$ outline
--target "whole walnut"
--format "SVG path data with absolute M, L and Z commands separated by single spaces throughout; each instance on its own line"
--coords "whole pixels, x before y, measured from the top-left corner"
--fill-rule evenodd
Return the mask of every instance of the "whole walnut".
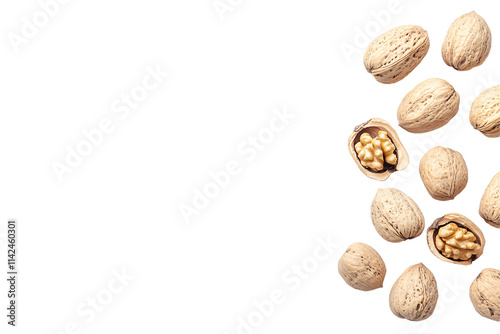
M 481 199 L 479 213 L 482 218 L 489 224 L 495 227 L 500 228 L 500 173 L 497 173 L 493 178 L 487 187 Z
M 367 48 L 364 57 L 364 64 L 367 71 L 372 74 L 377 81 L 386 84 L 390 84 L 400 81 L 416 68 L 426 55 L 430 47 L 429 37 L 426 31 L 419 26 L 411 25 L 405 25 L 391 29 L 374 39 Z
M 445 125 L 457 114 L 459 109 L 460 97 L 451 84 L 444 80 L 436 78 L 432 78 L 424 81 L 413 88 L 403 99 L 398 109 L 397 114 L 399 125 L 406 130 L 413 133 L 423 133 L 435 130 Z
M 470 287 L 469 296 L 476 311 L 482 316 L 496 321 L 500 321 L 500 270 L 488 268 L 483 270 L 473 282 Z
M 468 180 L 468 169 L 462 155 L 458 152 L 448 148 L 437 146 L 428 151 L 421 159 L 419 167 L 420 176 L 428 192 L 434 199 L 443 201 L 452 200 L 466 187 Z
M 366 291 L 374 290 L 383 286 L 383 282 L 386 274 L 386 266 L 380 255 L 373 248 L 366 244 L 357 242 L 349 246 L 346 251 L 340 259 L 338 265 L 338 269 L 339 273 L 346 283 L 352 287 L 359 290 Z
M 479 15 L 473 11 L 457 18 L 451 25 L 442 46 L 442 57 L 446 64 L 460 71 L 466 71 L 482 64 L 486 59 L 490 53 L 492 37 L 491 32 L 485 20 Z
M 496 85 L 484 91 L 477 96 L 473 102 L 470 110 L 469 119 L 472 126 L 486 136 L 492 138 L 500 137 L 500 85 Z
M 397 189 L 391 188 L 379 189 L 371 205 L 371 216 L 373 224 L 378 233 L 386 240 L 390 242 L 399 242 L 418 237 L 423 231 L 425 224 L 425 219 L 417 204 L 407 195 L 403 192 Z
M 437 283 L 433 274 L 424 264 L 420 263 L 407 268 L 394 284 L 390 293 L 389 300 L 391 311 L 398 317 L 413 321 L 418 321 L 425 320 L 433 314 L 438 298 L 438 294 Z

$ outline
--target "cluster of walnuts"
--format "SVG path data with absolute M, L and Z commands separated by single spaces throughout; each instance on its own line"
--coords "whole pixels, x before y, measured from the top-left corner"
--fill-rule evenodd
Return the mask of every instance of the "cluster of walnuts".
M 365 67 L 379 83 L 390 84 L 400 81 L 413 71 L 426 55 L 430 44 L 428 33 L 420 27 L 407 25 L 394 28 L 379 36 L 368 46 L 364 58 Z M 361 171 L 370 178 L 382 181 L 388 178 L 391 173 L 404 169 L 408 164 L 408 155 L 394 129 L 385 121 L 375 118 L 356 127 L 349 139 L 348 145 L 351 155 Z M 420 83 L 404 97 L 397 111 L 399 125 L 409 133 L 422 133 L 431 131 L 446 125 L 458 112 L 460 97 L 451 84 L 442 79 L 432 78 Z M 469 265 L 484 253 L 485 239 L 481 229 L 462 214 L 450 213 L 436 219 L 427 230 L 427 241 L 430 251 L 441 260 L 454 264 Z M 420 236 L 425 228 L 425 219 L 419 207 L 408 195 L 397 189 L 385 188 L 378 191 L 371 205 L 371 217 L 373 225 L 380 236 L 390 242 L 400 242 Z M 442 58 L 446 64 L 460 71 L 469 70 L 482 64 L 488 56 L 491 48 L 491 32 L 484 19 L 474 12 L 460 16 L 452 23 L 442 46 Z M 389 296 L 389 305 L 392 312 L 398 317 L 414 321 L 425 320 L 433 314 L 438 298 L 438 290 L 435 277 L 425 265 L 419 263 L 407 268 L 394 283 Z M 463 156 L 455 150 L 438 146 L 431 149 L 422 157 L 419 167 L 420 176 L 427 191 L 434 199 L 442 201 L 452 200 L 464 190 L 468 182 L 468 170 Z M 368 245 L 360 242 L 350 245 L 338 262 L 339 273 L 347 284 L 358 290 L 367 291 L 382 288 L 386 273 L 385 263 L 377 251 Z M 470 286 L 470 298 L 478 314 L 500 322 L 500 270 L 488 268 L 483 270 Z M 471 106 L 470 121 L 473 127 L 488 137 L 500 137 L 500 85 L 486 90 L 478 96 Z M 500 228 L 500 172 L 492 180 L 484 193 L 479 206 L 479 214 L 490 225 Z

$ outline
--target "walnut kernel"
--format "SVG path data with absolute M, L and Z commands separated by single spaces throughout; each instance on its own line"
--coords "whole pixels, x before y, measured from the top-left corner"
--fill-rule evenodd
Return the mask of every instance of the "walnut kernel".
M 443 226 L 439 230 L 436 236 L 436 248 L 445 256 L 457 260 L 468 260 L 479 252 L 480 246 L 476 241 L 476 238 L 473 233 L 462 227 L 457 226 L 454 222 Z
M 389 164 L 394 165 L 397 163 L 397 158 L 394 152 L 395 148 L 386 131 L 379 130 L 377 137 L 373 138 L 367 133 L 363 133 L 360 138 L 360 141 L 354 146 L 362 165 L 376 171 L 380 171 L 384 169 L 384 161 Z
M 463 265 L 469 265 L 480 257 L 483 253 L 485 245 L 485 239 L 481 230 L 471 221 L 466 217 L 457 213 L 449 213 L 435 220 L 427 230 L 427 241 L 430 251 L 438 258 L 446 262 Z

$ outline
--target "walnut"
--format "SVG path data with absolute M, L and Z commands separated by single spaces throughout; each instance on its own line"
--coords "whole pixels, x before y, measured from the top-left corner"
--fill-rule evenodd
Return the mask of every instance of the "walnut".
M 471 221 L 463 215 L 455 213 L 450 213 L 435 220 L 433 224 L 427 229 L 427 240 L 429 248 L 435 256 L 446 262 L 464 265 L 469 265 L 480 257 L 483 252 L 485 244 L 485 239 L 483 234 L 479 228 Z
M 480 315 L 491 320 L 500 321 L 500 295 L 498 292 L 500 289 L 500 270 L 489 268 L 482 271 L 473 282 L 470 287 L 469 294 L 470 298 L 475 309 Z
M 397 161 L 397 158 L 394 152 L 396 148 L 388 136 L 387 132 L 380 130 L 377 137 L 372 138 L 369 133 L 363 133 L 360 138 L 360 141 L 354 146 L 362 165 L 378 172 L 384 169 L 384 161 L 391 165 L 395 165 Z
M 487 137 L 492 138 L 500 137 L 500 108 L 499 104 L 500 98 L 500 84 L 487 89 L 478 95 L 472 104 L 470 109 L 469 120 L 474 129 L 479 131 Z
M 436 248 L 445 256 L 457 260 L 469 260 L 473 255 L 477 255 L 481 246 L 476 242 L 476 238 L 473 233 L 464 228 L 458 226 L 454 223 L 450 223 L 441 227 L 440 227 L 436 236 Z
M 481 200 L 480 205 L 479 213 L 482 218 L 489 224 L 497 228 L 500 228 L 500 173 L 497 173 L 493 178 L 486 189 Z
M 348 148 L 351 156 L 362 173 L 372 179 L 381 181 L 385 180 L 393 173 L 405 169 L 409 163 L 409 157 L 394 128 L 387 122 L 378 118 L 373 118 L 355 127 L 348 140 Z M 377 147 L 377 155 L 374 155 Z M 360 138 L 363 137 L 363 142 Z
M 437 146 L 425 153 L 420 162 L 419 169 L 420 175 L 425 187 L 430 195 L 436 200 L 445 201 L 453 199 L 464 190 L 468 182 L 468 171 L 467 166 L 463 157 L 460 153 L 451 149 Z
M 358 242 L 350 245 L 340 259 L 338 263 L 338 271 L 341 276 L 348 285 L 358 290 L 365 291 L 370 291 L 375 289 L 382 288 L 384 279 L 386 274 L 386 267 L 384 261 L 375 249 L 366 244 Z
M 373 224 L 378 233 L 386 240 L 390 242 L 399 242 L 418 237 L 422 233 L 425 226 L 425 220 L 423 215 L 417 204 L 407 195 L 398 189 L 390 188 L 379 189 L 375 197 L 372 202 L 371 209 L 371 216 Z
M 379 83 L 389 84 L 400 81 L 416 68 L 426 55 L 430 46 L 429 37 L 426 31 L 419 26 L 411 25 L 404 25 L 392 29 L 384 33 L 372 41 L 367 48 L 364 57 L 364 64 L 367 71 L 372 74 Z
M 397 111 L 397 116 L 400 126 L 411 133 L 423 133 L 438 129 L 447 124 L 459 111 L 460 97 L 451 84 L 444 80 L 436 78 L 431 78 L 422 82 L 412 89 L 403 99 Z
M 487 58 L 490 52 L 492 39 L 490 28 L 484 19 L 473 11 L 457 18 L 451 25 L 442 46 L 442 57 L 445 63 L 459 71 L 466 71 L 482 64 Z
M 424 264 L 420 263 L 406 269 L 394 284 L 390 292 L 389 298 L 390 308 L 395 316 L 412 321 L 420 321 L 429 318 L 434 312 L 438 299 L 438 291 L 436 279 L 431 271 Z

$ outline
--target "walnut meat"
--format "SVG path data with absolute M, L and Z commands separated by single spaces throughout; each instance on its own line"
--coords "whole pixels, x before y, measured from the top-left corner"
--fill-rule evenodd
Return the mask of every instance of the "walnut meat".
M 482 197 L 480 204 L 479 213 L 482 218 L 489 224 L 495 227 L 500 228 L 500 173 L 497 173 L 493 178 L 487 187 Z
M 382 286 L 386 273 L 386 266 L 380 255 L 373 248 L 366 244 L 362 243 L 354 243 L 348 247 L 346 251 L 340 259 L 338 265 L 339 273 L 346 283 L 353 288 L 364 291 L 368 291 L 383 287 Z
M 446 64 L 460 71 L 466 71 L 482 64 L 488 56 L 491 48 L 491 40 L 492 42 L 491 32 L 485 20 L 473 11 L 473 12 L 458 17 L 451 25 L 442 46 L 442 58 Z
M 386 131 L 379 130 L 376 138 L 372 138 L 369 133 L 363 133 L 360 138 L 360 142 L 355 145 L 356 152 L 358 153 L 358 157 L 362 165 L 371 169 L 377 172 L 383 170 L 385 163 L 392 165 L 396 165 L 397 159 L 395 152 L 395 147 L 391 140 L 389 139 Z
M 474 254 L 475 257 L 479 253 L 481 246 L 476 242 L 476 238 L 473 233 L 462 227 L 457 226 L 455 223 L 451 223 L 440 227 L 437 232 L 435 239 L 436 248 L 445 256 L 454 260 L 458 260 L 463 261 L 471 259 Z
M 428 192 L 434 199 L 443 201 L 452 200 L 466 187 L 468 180 L 468 169 L 462 155 L 458 152 L 448 148 L 438 146 L 428 151 L 421 159 L 419 167 L 420 176 Z
M 482 271 L 472 283 L 469 290 L 469 296 L 476 311 L 482 316 L 495 321 L 500 321 L 500 270 L 488 268 Z
M 427 319 L 433 314 L 438 298 L 438 292 L 437 283 L 433 274 L 427 267 L 421 263 L 412 266 L 405 270 L 392 287 L 389 298 L 390 307 L 392 312 L 398 317 L 413 321 L 419 321 Z
M 403 169 L 407 167 L 409 162 L 408 155 L 395 130 L 385 120 L 374 118 L 357 126 L 349 138 L 348 143 L 348 148 L 351 155 L 358 167 L 364 174 L 373 179 L 380 180 L 386 180 L 390 174 Z
M 429 248 L 434 255 L 444 261 L 457 264 L 468 265 L 479 258 L 483 252 L 485 244 L 484 236 L 479 228 L 471 221 L 463 215 L 452 213 L 436 219 L 432 225 L 428 228 L 427 235 L 427 240 Z
M 384 189 L 379 189 L 371 205 L 371 216 L 373 224 L 378 233 L 386 240 L 390 242 L 399 242 L 418 237 L 423 231 L 425 224 L 425 219 L 417 204 L 407 195 L 403 192 L 397 189 L 389 188 Z

